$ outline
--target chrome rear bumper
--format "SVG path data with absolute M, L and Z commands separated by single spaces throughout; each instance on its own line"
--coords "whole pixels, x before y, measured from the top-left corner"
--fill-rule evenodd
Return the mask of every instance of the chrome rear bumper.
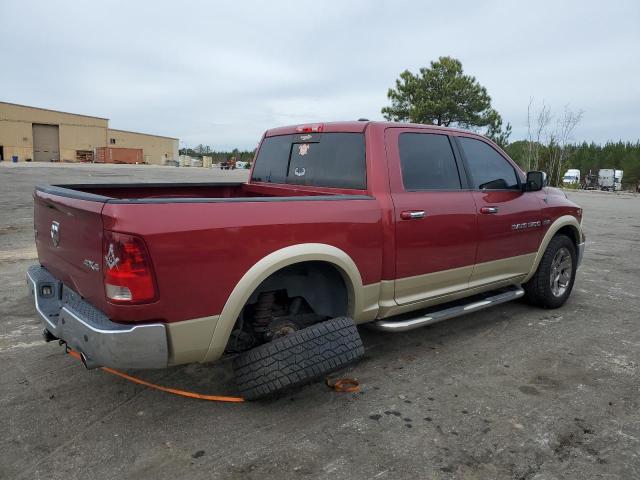
M 168 345 L 165 325 L 158 323 L 154 324 L 126 325 L 113 322 L 103 313 L 81 298 L 76 292 L 65 286 L 40 265 L 33 265 L 27 271 L 27 283 L 29 291 L 33 296 L 36 309 L 47 331 L 53 336 L 67 343 L 69 347 L 80 353 L 87 368 L 95 368 L 101 366 L 117 368 L 165 368 L 168 364 Z

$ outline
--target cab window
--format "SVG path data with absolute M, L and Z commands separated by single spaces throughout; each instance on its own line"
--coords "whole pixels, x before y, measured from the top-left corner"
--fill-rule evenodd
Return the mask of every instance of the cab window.
M 362 133 L 322 133 L 310 135 L 285 135 L 265 138 L 260 147 L 253 172 L 252 181 L 286 184 L 303 185 L 350 189 L 367 189 L 366 177 L 365 139 Z
M 519 182 L 515 171 L 512 165 L 494 149 L 488 144 L 476 139 L 465 137 L 458 137 L 459 142 L 465 156 L 471 177 L 471 185 L 477 189 L 501 190 L 506 189 L 519 189 Z
M 448 136 L 437 134 L 415 133 L 401 133 L 398 142 L 403 183 L 406 191 L 435 190 L 449 190 L 461 188 L 460 178 L 452 148 Z

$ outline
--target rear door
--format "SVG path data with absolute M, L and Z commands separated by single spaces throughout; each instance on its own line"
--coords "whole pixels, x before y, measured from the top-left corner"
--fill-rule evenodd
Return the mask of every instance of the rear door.
M 476 251 L 476 209 L 472 193 L 466 189 L 466 182 L 455 156 L 450 137 L 441 133 L 422 129 L 389 128 L 385 137 L 389 159 L 389 175 L 394 211 L 396 254 L 395 299 L 398 304 L 405 304 L 437 297 L 466 289 L 472 272 Z
M 520 185 L 522 181 L 513 164 L 489 143 L 477 137 L 456 136 L 461 154 L 464 160 L 478 213 L 478 248 L 475 267 L 470 282 L 470 287 L 488 284 L 520 276 L 529 272 L 541 241 L 542 225 L 540 202 L 535 192 L 523 192 Z

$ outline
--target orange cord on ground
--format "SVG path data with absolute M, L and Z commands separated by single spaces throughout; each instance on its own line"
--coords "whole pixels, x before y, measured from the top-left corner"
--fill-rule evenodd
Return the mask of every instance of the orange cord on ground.
M 141 379 L 129 375 L 117 370 L 107 367 L 99 367 L 104 371 L 141 385 L 158 390 L 185 397 L 211 401 L 238 403 L 246 401 L 241 397 L 220 396 L 214 395 L 208 395 L 195 393 L 167 387 L 151 383 Z M 80 354 L 78 352 L 68 349 L 67 353 L 76 359 L 81 360 Z
M 359 392 L 360 388 L 358 380 L 353 378 L 342 378 L 344 379 L 339 379 L 332 383 L 331 383 L 329 379 L 326 379 L 326 385 L 331 388 L 337 392 L 343 392 L 348 393 L 355 392 Z

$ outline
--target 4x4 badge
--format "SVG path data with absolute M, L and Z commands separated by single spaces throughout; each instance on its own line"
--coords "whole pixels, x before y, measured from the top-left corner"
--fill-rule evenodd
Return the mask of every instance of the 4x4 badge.
M 120 260 L 119 257 L 116 257 L 114 252 L 114 248 L 113 244 L 109 244 L 109 249 L 107 255 L 105 255 L 105 259 L 106 263 L 109 268 L 109 269 L 113 269 L 118 264 Z

